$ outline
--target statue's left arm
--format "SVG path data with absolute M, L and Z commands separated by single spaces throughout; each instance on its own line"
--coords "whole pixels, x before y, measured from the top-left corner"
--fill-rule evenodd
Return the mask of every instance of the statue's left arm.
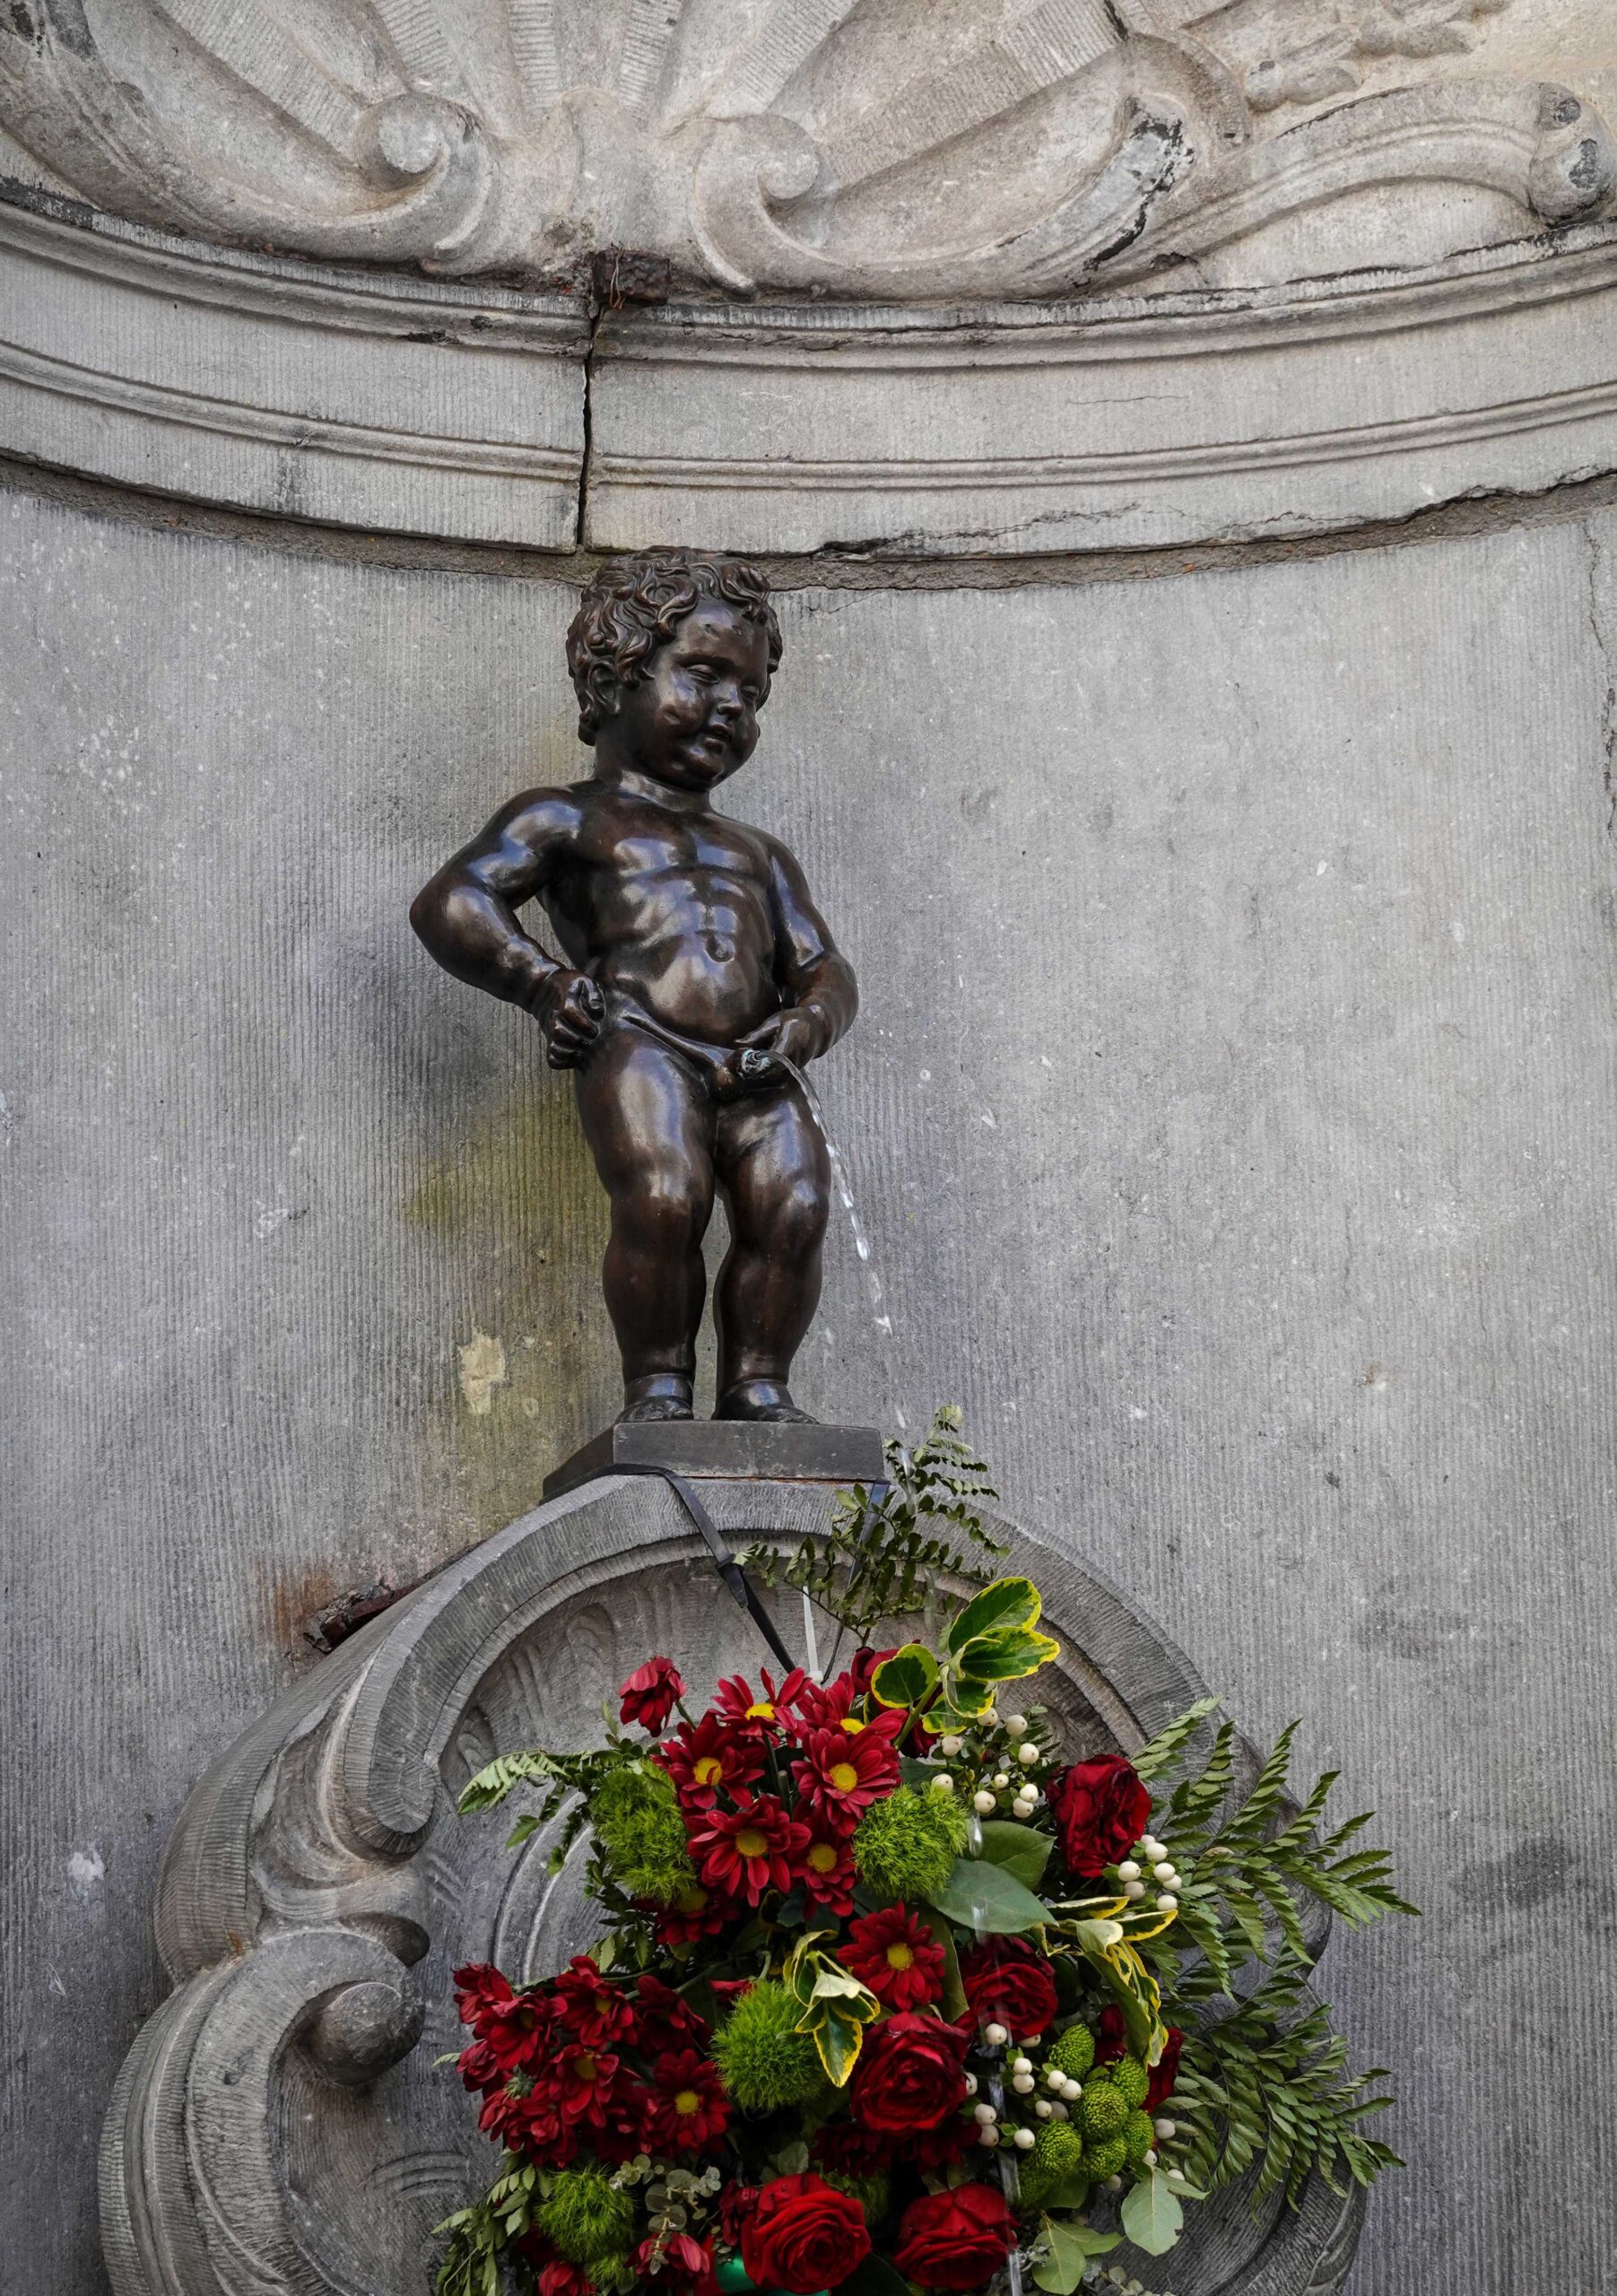
M 856 1014 L 858 996 L 854 970 L 836 946 L 810 895 L 799 864 L 784 846 L 769 840 L 771 891 L 776 926 L 777 970 L 786 1000 L 781 1011 L 742 1040 L 777 1050 L 800 1065 L 824 1054 L 848 1029 Z

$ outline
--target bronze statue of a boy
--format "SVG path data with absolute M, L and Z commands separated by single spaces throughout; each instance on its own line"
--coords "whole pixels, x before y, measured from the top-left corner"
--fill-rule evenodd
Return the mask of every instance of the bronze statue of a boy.
M 716 1290 L 718 1419 L 806 1422 L 787 1386 L 792 1361 L 817 1306 L 830 1183 L 826 1147 L 799 1091 L 771 1054 L 802 1064 L 824 1053 L 850 1026 L 857 1004 L 856 979 L 814 907 L 797 862 L 778 839 L 715 812 L 711 793 L 751 757 L 781 646 L 764 578 L 744 561 L 665 551 L 607 564 L 587 587 L 566 641 L 583 740 L 596 751 L 591 778 L 516 796 L 423 889 L 410 911 L 416 933 L 448 971 L 532 1013 L 544 1031 L 551 1065 L 573 1069 L 580 1118 L 612 1210 L 603 1284 L 623 1361 L 626 1421 L 690 1419 L 705 1276 L 701 1248 L 717 1190 L 724 1197 L 733 1240 Z M 566 961 L 554 959 L 521 927 L 517 909 L 538 898 Z

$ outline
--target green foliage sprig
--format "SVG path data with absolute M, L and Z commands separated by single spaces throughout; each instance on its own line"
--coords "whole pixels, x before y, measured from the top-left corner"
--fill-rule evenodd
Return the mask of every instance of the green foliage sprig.
M 772 1545 L 754 1544 L 739 1559 L 769 1587 L 784 1583 L 799 1589 L 863 1642 L 882 1622 L 926 1612 L 940 1576 L 982 1586 L 991 1575 L 979 1558 L 1004 1552 L 983 1527 L 978 1510 L 983 1501 L 997 1497 L 986 1465 L 961 1438 L 963 1415 L 958 1406 L 945 1406 L 938 1411 L 926 1435 L 913 1448 L 887 1443 L 888 1486 L 880 1495 L 863 1483 L 838 1494 L 826 1535 L 805 1539 L 788 1561 Z

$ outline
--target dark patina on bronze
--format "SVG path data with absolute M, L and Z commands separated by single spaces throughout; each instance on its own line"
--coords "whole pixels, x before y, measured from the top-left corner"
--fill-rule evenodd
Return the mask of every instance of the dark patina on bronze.
M 582 1126 L 612 1207 L 603 1285 L 623 1362 L 625 1422 L 689 1420 L 705 1283 L 701 1246 L 717 1196 L 725 1201 L 732 1242 L 716 1288 L 718 1420 L 805 1423 L 788 1386 L 792 1361 L 816 1309 L 831 1183 L 825 1144 L 800 1091 L 775 1055 L 801 1065 L 828 1051 L 856 1016 L 856 982 L 814 905 L 799 865 L 782 842 L 715 811 L 712 793 L 752 756 L 781 646 L 764 578 L 744 561 L 662 551 L 609 563 L 588 586 L 566 641 L 583 741 L 595 746 L 596 770 L 587 779 L 517 796 L 422 890 L 410 912 L 416 933 L 448 971 L 528 1011 L 543 1027 L 552 1065 L 572 1070 Z M 560 959 L 526 932 L 517 912 L 536 899 L 550 920 Z

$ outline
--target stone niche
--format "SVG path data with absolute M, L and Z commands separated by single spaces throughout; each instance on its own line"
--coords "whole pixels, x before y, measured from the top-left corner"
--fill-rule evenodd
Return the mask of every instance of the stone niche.
M 517 1979 L 548 1974 L 597 1934 L 579 1883 L 579 1850 L 555 1877 L 546 1870 L 557 1821 L 513 1855 L 502 1847 L 514 1807 L 464 1820 L 452 1808 L 458 1789 L 499 1751 L 589 1744 L 620 1682 L 651 1650 L 669 1651 L 695 1685 L 759 1665 L 757 1630 L 719 1589 L 709 1556 L 674 1493 L 663 1483 L 614 1476 L 543 1506 L 443 1571 L 333 1654 L 242 1736 L 191 1794 L 166 1849 L 156 1908 L 159 1944 L 174 1991 L 139 2036 L 118 2083 L 103 2139 L 101 2182 L 105 2248 L 117 2296 L 427 2296 L 432 2224 L 480 2189 L 492 2158 L 445 2052 L 459 2047 L 449 1974 L 463 1961 L 492 1959 Z M 1051 1546 L 989 1517 L 1014 1569 L 1037 1574 L 1063 1653 L 1038 1686 L 1074 1755 L 1136 1746 L 1203 1692 L 1185 1659 L 1104 1581 Z M 1272 2203 L 1254 2212 L 1242 2187 L 1195 2211 L 1170 2266 L 1176 2296 L 1336 2291 L 1357 2242 L 1361 2199 L 1341 2200 L 1316 2180 L 1297 2213 Z M 702 1496 L 722 1532 L 795 1539 L 824 1524 L 825 1488 L 789 1483 L 705 1481 Z M 789 1648 L 802 1639 L 800 1598 L 784 1595 L 772 1606 Z

